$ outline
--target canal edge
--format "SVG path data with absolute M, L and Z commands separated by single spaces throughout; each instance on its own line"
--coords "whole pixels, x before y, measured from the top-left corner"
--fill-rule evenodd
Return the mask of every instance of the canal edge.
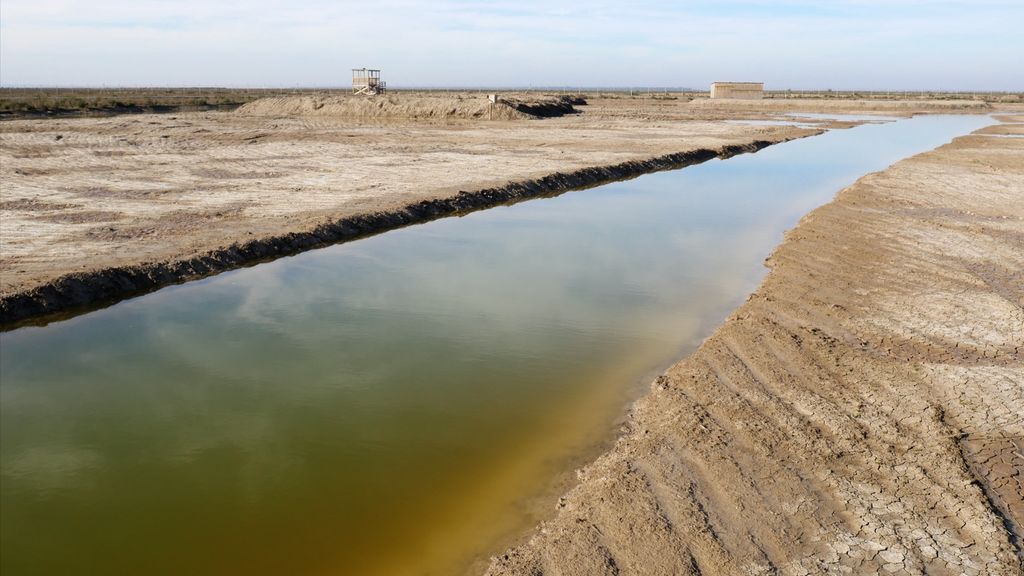
M 28 325 L 43 325 L 107 307 L 129 298 L 143 295 L 168 286 L 189 282 L 232 270 L 256 265 L 311 250 L 360 239 L 399 228 L 536 198 L 553 196 L 663 171 L 684 168 L 716 158 L 725 159 L 741 154 L 754 153 L 769 146 L 823 133 L 822 129 L 815 133 L 776 140 L 756 140 L 748 143 L 726 145 L 716 149 L 704 148 L 604 166 L 588 167 L 564 173 L 558 172 L 542 177 L 474 191 L 461 191 L 449 197 L 419 201 L 393 210 L 361 214 L 327 221 L 311 229 L 293 232 L 237 243 L 190 257 L 137 265 L 111 267 L 85 272 L 67 274 L 30 289 L 0 296 L 0 332 Z

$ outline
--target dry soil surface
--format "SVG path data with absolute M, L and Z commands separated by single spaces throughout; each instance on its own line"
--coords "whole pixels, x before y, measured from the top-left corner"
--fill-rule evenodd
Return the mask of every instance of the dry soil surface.
M 331 219 L 395 209 L 417 202 L 593 166 L 603 166 L 667 154 L 765 140 L 774 141 L 815 133 L 807 129 L 733 125 L 664 114 L 662 120 L 651 120 L 612 100 L 605 106 L 595 105 L 572 117 L 508 122 L 387 120 L 294 116 L 271 117 L 219 112 L 81 119 L 19 120 L 0 123 L 0 242 L 0 296 L 30 290 L 68 273 L 186 258 L 238 242 L 306 230 Z
M 468 94 L 456 97 L 439 95 L 425 96 L 403 94 L 372 97 L 329 95 L 288 96 L 264 98 L 246 104 L 237 109 L 238 114 L 261 116 L 297 116 L 340 117 L 366 119 L 455 119 L 500 120 L 525 120 L 538 117 L 553 117 L 575 112 L 573 103 L 582 103 L 582 99 L 568 96 L 558 97 L 510 97 L 496 98 L 494 103 L 478 94 Z
M 865 177 L 804 218 L 768 260 L 771 271 L 759 289 L 694 354 L 659 376 L 650 393 L 635 404 L 626 431 L 610 451 L 580 471 L 578 485 L 558 501 L 556 515 L 520 545 L 491 560 L 490 576 L 638 574 L 650 575 L 851 574 L 1021 575 L 1022 569 L 1021 527 L 1024 522 L 1024 138 L 998 135 L 1022 132 L 1022 115 L 1007 115 L 999 129 L 987 129 Z
M 154 286 L 197 275 L 194 263 L 246 243 L 313 231 L 318 227 L 360 215 L 386 213 L 427 200 L 452 197 L 461 191 L 474 192 L 515 182 L 534 182 L 543 176 L 648 159 L 674 153 L 783 140 L 817 133 L 815 129 L 723 123 L 719 120 L 769 118 L 792 112 L 865 112 L 903 114 L 918 112 L 976 112 L 990 110 L 988 103 L 879 102 L 792 100 L 767 104 L 691 102 L 651 98 L 618 98 L 593 100 L 580 114 L 541 120 L 444 120 L 300 115 L 273 99 L 247 106 L 280 116 L 226 112 L 6 121 L 0 125 L 0 303 L 53 286 L 59 278 L 89 278 L 113 270 L 161 263 L 161 273 L 145 280 Z M 392 110 L 416 109 L 414 99 L 388 96 Z M 222 259 L 211 271 L 255 259 L 237 250 L 228 263 Z M 108 296 L 122 290 L 116 277 L 108 279 Z M 325 107 L 359 108 L 335 103 Z M 292 243 L 285 252 L 303 248 Z M 825 122 L 825 128 L 845 125 Z M 208 268 L 200 262 L 198 275 Z

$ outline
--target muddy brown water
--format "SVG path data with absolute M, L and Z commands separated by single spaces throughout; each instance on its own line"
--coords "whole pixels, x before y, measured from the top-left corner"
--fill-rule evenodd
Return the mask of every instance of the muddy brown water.
M 0 568 L 4 574 L 451 574 L 499 550 L 553 508 L 553 496 L 571 477 L 571 470 L 606 445 L 629 404 L 657 371 L 693 349 L 764 277 L 763 260 L 799 217 L 860 176 L 992 122 L 986 117 L 922 117 L 835 131 L 735 158 L 425 224 L 165 289 L 72 320 L 0 334 Z

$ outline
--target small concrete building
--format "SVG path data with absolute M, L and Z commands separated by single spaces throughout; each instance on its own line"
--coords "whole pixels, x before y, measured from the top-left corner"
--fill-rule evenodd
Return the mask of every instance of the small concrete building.
M 759 99 L 763 98 L 763 90 L 764 84 L 757 82 L 714 82 L 711 86 L 710 98 L 715 99 Z

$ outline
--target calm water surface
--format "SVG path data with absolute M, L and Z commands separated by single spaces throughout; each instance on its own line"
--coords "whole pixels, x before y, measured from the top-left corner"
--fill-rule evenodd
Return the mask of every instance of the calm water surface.
M 536 521 L 536 502 L 547 514 L 553 502 L 536 498 L 612 435 L 616 421 L 654 373 L 693 348 L 755 287 L 765 272 L 762 261 L 799 217 L 863 174 L 992 122 L 985 117 L 925 117 L 838 131 L 722 161 L 426 224 L 170 288 L 68 321 L 0 334 L 0 568 L 4 574 L 451 574 Z

